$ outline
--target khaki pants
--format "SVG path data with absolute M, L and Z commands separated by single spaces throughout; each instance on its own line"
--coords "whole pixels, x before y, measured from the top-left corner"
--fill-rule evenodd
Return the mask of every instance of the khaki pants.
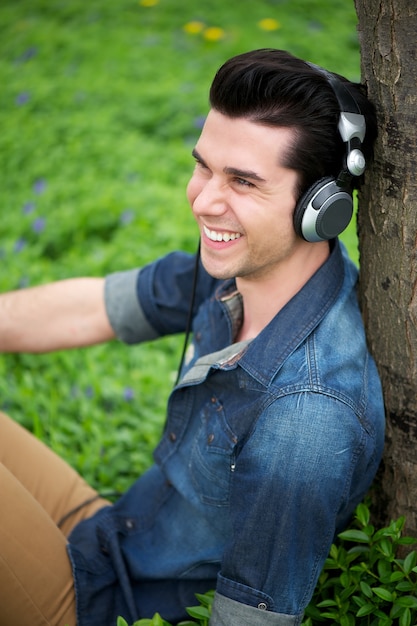
M 90 516 L 107 503 L 70 467 L 42 443 L 4 414 L 0 413 L 0 626 L 76 626 L 75 597 L 71 566 L 66 550 L 67 536 L 78 522 Z

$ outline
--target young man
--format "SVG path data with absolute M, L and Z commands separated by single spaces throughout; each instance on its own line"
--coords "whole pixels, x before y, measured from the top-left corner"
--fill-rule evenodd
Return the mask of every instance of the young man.
M 173 623 L 186 617 L 184 607 L 195 602 L 194 593 L 216 588 L 211 626 L 298 626 L 336 532 L 341 530 L 368 489 L 378 467 L 383 447 L 384 413 L 379 377 L 367 348 L 355 291 L 357 272 L 336 239 L 352 214 L 351 187 L 357 184 L 375 137 L 375 114 L 360 87 L 279 50 L 258 50 L 234 57 L 218 70 L 210 91 L 211 109 L 193 154 L 197 163 L 186 192 L 201 234 L 201 257 L 194 292 L 195 258 L 176 252 L 141 269 L 111 275 L 105 280 L 78 278 L 0 296 L 1 350 L 38 352 L 93 344 L 117 337 L 131 344 L 186 330 L 189 306 L 192 302 L 192 341 L 168 405 L 166 430 L 155 452 L 155 465 L 115 504 L 111 506 L 39 442 L 4 415 L 0 424 L 0 484 L 2 507 L 0 526 L 0 622 L 14 624 L 101 626 L 114 624 L 119 614 L 132 621 L 158 612 Z

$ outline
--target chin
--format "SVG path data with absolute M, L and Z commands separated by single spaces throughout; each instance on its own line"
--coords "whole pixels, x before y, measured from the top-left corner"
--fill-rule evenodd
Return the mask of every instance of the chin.
M 202 264 L 207 273 L 214 278 L 220 280 L 224 280 L 230 278 L 235 276 L 225 269 L 224 267 L 220 267 L 217 265 L 206 261 L 202 255 L 201 261 L 202 259 Z

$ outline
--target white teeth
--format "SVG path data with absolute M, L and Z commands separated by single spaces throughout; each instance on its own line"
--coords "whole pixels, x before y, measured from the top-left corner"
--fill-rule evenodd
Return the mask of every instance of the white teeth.
M 240 238 L 240 233 L 224 233 L 212 230 L 209 230 L 205 225 L 204 227 L 204 231 L 207 237 L 213 241 L 218 241 L 218 242 L 222 241 L 226 242 Z

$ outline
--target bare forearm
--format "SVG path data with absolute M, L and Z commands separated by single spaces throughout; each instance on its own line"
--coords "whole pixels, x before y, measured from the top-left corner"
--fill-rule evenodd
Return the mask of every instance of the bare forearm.
M 104 304 L 104 280 L 96 278 L 75 278 L 27 289 L 0 294 L 0 352 L 47 352 L 60 349 L 80 347 L 100 343 L 113 338 L 114 334 L 107 317 Z

